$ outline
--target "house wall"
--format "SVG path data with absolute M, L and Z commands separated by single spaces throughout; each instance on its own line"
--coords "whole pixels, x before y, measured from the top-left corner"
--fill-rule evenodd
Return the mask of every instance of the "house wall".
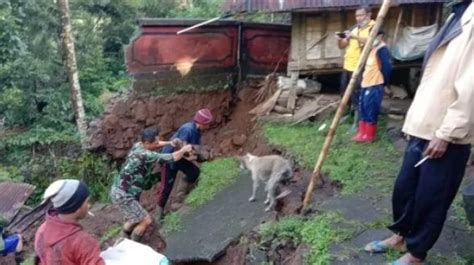
M 349 28 L 355 23 L 354 14 L 354 10 L 334 10 L 332 11 L 304 12 L 292 13 L 292 36 L 290 54 L 288 66 L 288 73 L 297 71 L 303 74 L 327 73 L 340 71 L 342 67 L 344 51 L 339 49 L 336 39 L 333 32 L 342 31 Z M 391 45 L 396 29 L 397 22 L 401 11 L 403 9 L 402 17 L 401 21 L 403 25 L 408 25 L 421 26 L 430 25 L 440 20 L 442 5 L 438 4 L 420 5 L 408 5 L 397 7 L 392 7 L 386 17 L 383 26 L 386 33 L 385 37 L 387 44 Z M 378 9 L 373 10 L 373 18 L 375 19 Z M 398 33 L 400 35 L 402 27 L 400 26 Z M 323 36 L 324 39 L 318 42 Z M 403 65 L 413 65 L 413 63 Z

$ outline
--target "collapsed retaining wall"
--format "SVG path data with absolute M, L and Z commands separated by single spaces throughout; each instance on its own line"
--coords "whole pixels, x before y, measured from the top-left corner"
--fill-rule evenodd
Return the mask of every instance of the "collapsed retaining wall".
M 126 99 L 119 99 L 112 103 L 104 113 L 101 118 L 91 122 L 88 133 L 89 137 L 89 150 L 104 150 L 115 158 L 124 158 L 132 145 L 139 139 L 140 133 L 144 128 L 152 126 L 158 127 L 162 136 L 167 137 L 182 124 L 191 120 L 195 112 L 200 109 L 205 107 L 210 109 L 215 117 L 215 121 L 216 126 L 222 123 L 230 113 L 231 95 L 231 91 L 212 91 L 214 92 L 192 93 L 180 94 L 167 97 L 134 97 Z

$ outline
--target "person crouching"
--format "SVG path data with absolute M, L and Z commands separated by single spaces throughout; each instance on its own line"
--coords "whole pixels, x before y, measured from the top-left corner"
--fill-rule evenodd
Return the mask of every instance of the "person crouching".
M 143 208 L 139 202 L 140 195 L 143 191 L 143 186 L 147 179 L 151 178 L 152 169 L 155 163 L 162 162 L 168 163 L 180 160 L 185 153 L 192 150 L 192 145 L 187 145 L 179 150 L 172 153 L 164 154 L 157 152 L 163 145 L 175 145 L 171 142 L 163 141 L 160 140 L 158 129 L 154 128 L 145 128 L 142 134 L 141 140 L 132 147 L 120 172 L 115 178 L 110 192 L 110 196 L 113 203 L 119 206 L 119 208 L 126 220 L 123 229 L 125 236 L 130 236 L 133 241 L 139 241 L 146 230 L 153 220 L 148 212 Z

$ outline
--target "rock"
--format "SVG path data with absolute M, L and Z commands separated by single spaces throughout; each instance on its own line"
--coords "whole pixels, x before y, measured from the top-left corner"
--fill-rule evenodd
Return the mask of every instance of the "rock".
M 299 213 L 303 206 L 303 201 L 302 203 L 301 197 L 297 191 L 292 191 L 289 195 L 278 201 L 278 204 L 281 204 L 281 208 L 278 208 L 279 213 L 283 214 L 284 215 L 294 215 Z
M 408 93 L 406 91 L 403 87 L 396 86 L 391 84 L 390 89 L 392 93 L 392 98 L 401 99 L 406 99 L 408 97 Z
M 247 136 L 243 134 L 237 136 L 234 136 L 232 139 L 232 144 L 238 147 L 240 147 L 244 145 L 247 140 Z
M 112 129 L 113 129 L 117 128 L 120 120 L 117 116 L 113 114 L 110 114 L 106 116 L 105 115 L 103 125 L 107 130 Z
M 119 116 L 125 116 L 127 115 L 129 111 L 129 107 L 127 103 L 127 102 L 121 100 L 121 101 L 116 102 L 113 108 L 112 107 L 112 112 Z
M 223 140 L 219 146 L 220 152 L 221 153 L 227 153 L 231 150 L 233 149 L 232 143 L 232 139 L 227 139 Z
M 104 139 L 104 135 L 102 131 L 102 123 L 100 119 L 96 119 L 96 120 L 90 122 L 88 127 L 87 134 L 87 144 L 86 149 L 90 151 L 92 151 L 97 150 L 105 146 Z
M 249 249 L 247 257 L 247 264 L 250 265 L 259 265 L 267 262 L 268 260 L 268 258 L 266 252 L 258 247 L 258 246 L 254 244 L 250 246 Z
M 299 245 L 296 250 L 293 254 L 289 256 L 284 260 L 282 264 L 285 265 L 299 265 L 304 264 L 304 260 L 306 255 L 309 253 L 310 249 L 308 246 L 304 245 Z
M 140 101 L 135 101 L 132 105 L 132 114 L 135 120 L 139 122 L 143 122 L 147 120 L 147 108 L 144 102 Z
M 225 255 L 216 262 L 213 264 L 218 265 L 239 264 L 246 264 L 246 258 L 248 250 L 248 246 L 240 244 L 239 245 L 231 246 L 226 250 Z

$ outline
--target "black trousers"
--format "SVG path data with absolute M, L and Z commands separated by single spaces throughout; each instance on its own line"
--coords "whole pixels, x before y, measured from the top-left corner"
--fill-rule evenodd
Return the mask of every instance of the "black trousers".
M 193 163 L 183 158 L 180 160 L 173 163 L 167 164 L 162 166 L 162 182 L 160 190 L 160 194 L 159 205 L 160 207 L 164 208 L 168 200 L 174 185 L 177 173 L 180 171 L 184 173 L 185 175 L 184 181 L 191 183 L 195 183 L 198 178 L 200 174 L 200 169 Z
M 446 219 L 448 210 L 454 199 L 462 181 L 465 172 L 466 164 L 470 154 L 470 145 L 463 145 L 449 144 L 446 152 L 441 159 L 429 159 L 418 167 L 414 167 L 423 157 L 423 153 L 430 141 L 412 137 L 406 149 L 402 166 L 395 183 L 392 200 L 394 223 L 388 228 L 395 233 L 405 237 L 409 252 L 414 256 L 420 259 L 425 259 L 428 252 L 433 246 L 439 237 Z
M 352 93 L 350 101 L 351 103 L 350 110 L 353 111 L 357 110 L 359 106 L 359 100 L 361 87 L 360 86 L 360 80 L 357 80 L 356 85 Z M 353 72 L 345 70 L 343 70 L 341 74 L 340 85 L 340 90 L 341 96 L 343 96 L 352 76 Z

